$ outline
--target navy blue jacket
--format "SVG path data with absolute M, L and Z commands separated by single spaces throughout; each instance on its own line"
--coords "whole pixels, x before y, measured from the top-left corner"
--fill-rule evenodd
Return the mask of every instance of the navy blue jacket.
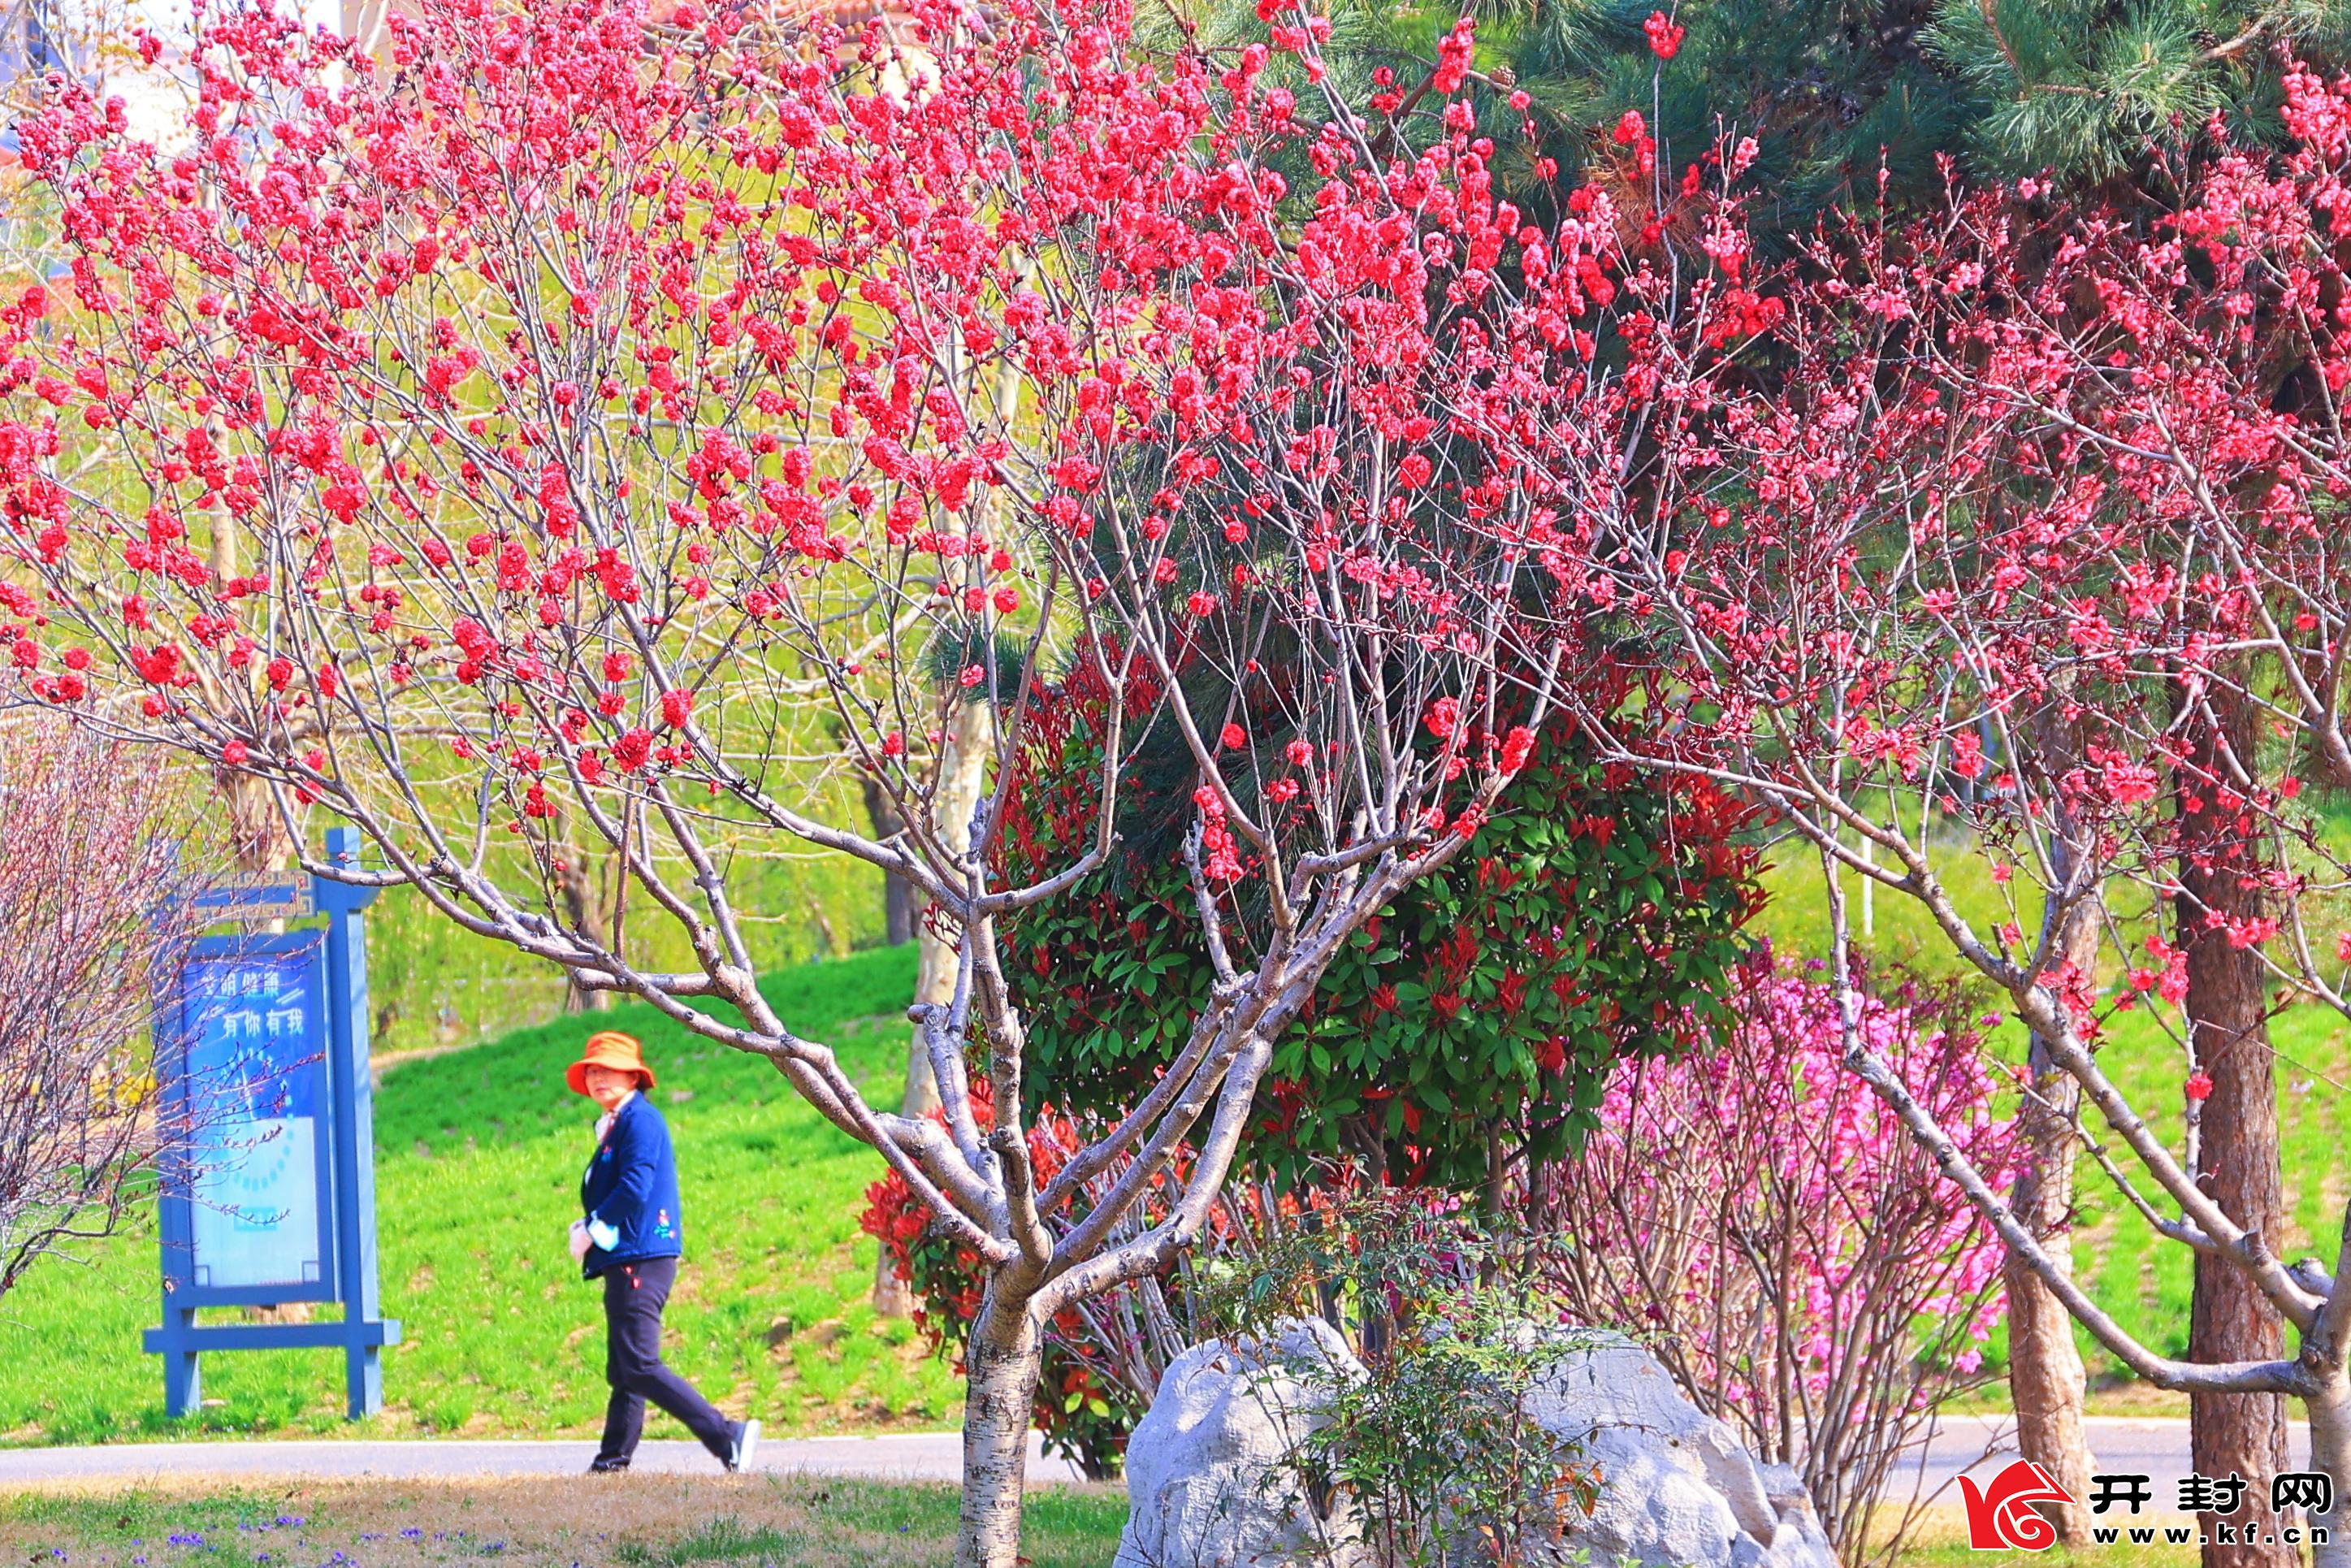
M 610 1248 L 591 1245 L 582 1262 L 584 1277 L 592 1280 L 617 1264 L 682 1255 L 682 1213 L 679 1182 L 671 1140 L 664 1118 L 642 1092 L 624 1103 L 590 1163 L 581 1185 L 581 1203 L 593 1234 L 608 1225 L 616 1235 Z

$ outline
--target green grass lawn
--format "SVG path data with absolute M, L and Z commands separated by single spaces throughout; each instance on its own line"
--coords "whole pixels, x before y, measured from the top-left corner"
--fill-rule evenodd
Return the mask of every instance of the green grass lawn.
M 158 1267 L 150 1216 L 76 1263 L 47 1261 L 0 1303 L 0 1441 L 83 1442 L 198 1431 L 591 1436 L 603 1404 L 597 1291 L 579 1281 L 562 1247 L 593 1118 L 560 1079 L 587 1030 L 608 1023 L 640 1034 L 663 1078 L 656 1096 L 676 1135 L 686 1190 L 689 1260 L 668 1318 L 670 1358 L 730 1411 L 758 1413 L 777 1433 L 949 1427 L 959 1414 L 960 1380 L 926 1353 L 907 1322 L 875 1321 L 865 1303 L 874 1253 L 855 1225 L 879 1160 L 820 1120 L 764 1062 L 697 1040 L 643 1008 L 624 1008 L 389 1066 L 376 1101 L 381 1274 L 387 1313 L 402 1321 L 405 1343 L 386 1354 L 386 1415 L 356 1429 L 342 1423 L 340 1357 L 333 1351 L 217 1354 L 206 1359 L 203 1415 L 177 1428 L 162 1416 L 160 1364 L 139 1350 L 140 1332 L 158 1322 Z M 2351 1178 L 2344 1084 L 2351 1082 L 2351 1026 L 2322 1009 L 2298 1008 L 2274 1022 L 2290 1227 L 2281 1249 L 2327 1253 Z M 880 1101 L 895 1098 L 914 954 L 904 946 L 776 971 L 768 994 L 799 1028 L 838 1043 L 845 1062 Z M 2151 1238 L 2094 1167 L 2082 1165 L 2081 1270 L 2103 1305 L 2159 1352 L 2184 1351 L 2191 1262 L 2184 1250 Z M 2112 1027 L 2101 1060 L 2159 1130 L 2177 1136 L 2184 1069 L 2176 1045 L 2142 1015 L 2124 1015 Z M 1818 871 L 1791 862 L 1777 868 L 1761 928 L 1788 951 L 1819 950 Z M 1927 965 L 1938 940 L 1897 897 L 1878 901 L 1880 943 Z M 2085 1340 L 2085 1354 L 2113 1409 L 2131 1400 L 2117 1363 Z M 1971 904 L 1995 896 L 1987 880 L 1964 886 Z M 1997 1043 L 2012 1052 L 2021 1041 L 2011 1026 Z
M 2351 1113 L 2351 1025 L 2331 1009 L 2307 1005 L 2290 1008 L 2273 1019 L 2288 1232 L 2274 1244 L 2289 1258 L 2314 1251 L 2331 1268 L 2345 1200 L 2351 1192 L 2351 1157 L 2345 1145 Z M 2077 1270 L 2100 1303 L 2139 1340 L 2167 1355 L 2185 1354 L 2193 1260 L 2185 1249 L 2154 1237 L 2105 1176 L 2085 1157 L 2078 1165 Z M 2179 1152 L 2187 1069 L 2179 1045 L 2147 1012 L 2116 1015 L 2099 1053 L 2104 1068 L 2152 1125 Z M 1819 955 L 1827 951 L 1827 904 L 1818 862 L 1799 848 L 1790 848 L 1764 875 L 1770 897 L 1755 925 L 1783 952 Z M 1866 945 L 1878 956 L 1928 973 L 1960 973 L 1963 965 L 1916 901 L 1880 890 L 1875 900 L 1876 928 Z M 2031 930 L 2040 917 L 2037 901 L 2011 908 L 1980 857 L 1955 843 L 1942 870 L 1960 909 L 1984 930 L 2011 917 Z M 2095 1385 L 2093 1409 L 2118 1411 L 2185 1404 L 2139 1386 L 2112 1355 L 2076 1331 Z M 2090 1123 L 2126 1173 L 2140 1176 L 2135 1162 L 2092 1112 Z M 2023 1032 L 2011 1023 L 1995 1035 L 1992 1047 L 2014 1060 L 2022 1054 Z M 1984 1397 L 2004 1403 L 2005 1388 L 1994 1384 Z M 2005 1347 L 1995 1340 L 1995 1362 Z
M 592 1137 L 593 1108 L 564 1087 L 561 1072 L 592 1027 L 622 1027 L 643 1039 L 680 1155 L 688 1259 L 667 1317 L 666 1354 L 676 1367 L 730 1412 L 758 1414 L 775 1433 L 950 1427 L 960 1414 L 960 1382 L 904 1321 L 876 1321 L 866 1304 L 876 1252 L 856 1229 L 863 1188 L 882 1173 L 878 1158 L 820 1120 L 767 1062 L 703 1041 L 641 1006 L 512 1033 L 492 1042 L 389 1066 L 376 1097 L 381 1273 L 386 1313 L 402 1322 L 403 1343 L 385 1353 L 386 1414 L 355 1427 L 344 1424 L 338 1351 L 238 1352 L 205 1357 L 202 1416 L 176 1427 L 162 1416 L 160 1361 L 141 1352 L 140 1333 L 159 1322 L 159 1263 L 151 1214 L 78 1263 L 47 1260 L 0 1303 L 0 1434 L 12 1442 L 69 1443 L 202 1432 L 592 1436 L 605 1399 L 600 1295 L 570 1265 L 564 1237 Z M 837 1044 L 848 1069 L 881 1101 L 894 1102 L 902 1075 L 915 956 L 911 945 L 778 971 L 767 992 L 795 1028 Z M 657 1414 L 649 1431 L 684 1435 Z

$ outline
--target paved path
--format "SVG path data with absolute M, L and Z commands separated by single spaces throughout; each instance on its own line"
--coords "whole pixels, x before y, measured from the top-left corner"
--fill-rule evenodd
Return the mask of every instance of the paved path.
M 131 1443 L 94 1447 L 0 1449 L 0 1489 L 63 1481 L 94 1480 L 129 1484 L 184 1476 L 410 1479 L 558 1476 L 584 1472 L 596 1449 L 593 1441 L 512 1441 L 464 1439 L 251 1441 L 230 1440 L 193 1443 Z M 960 1474 L 960 1441 L 953 1433 L 765 1440 L 752 1468 L 758 1471 L 955 1480 Z M 716 1474 L 718 1466 L 698 1444 L 688 1440 L 648 1440 L 640 1447 L 633 1466 L 646 1471 Z M 1081 1479 L 1068 1461 L 1044 1457 L 1040 1440 L 1031 1435 L 1030 1479 L 1062 1483 Z
M 2176 1500 L 2178 1481 L 2190 1473 L 2188 1424 L 2184 1418 L 2092 1417 L 2085 1421 L 2095 1472 L 2146 1474 L 2152 1478 L 2153 1508 L 2168 1511 Z M 1907 1499 L 1914 1484 L 1931 1495 L 1942 1489 L 1938 1500 L 1957 1507 L 1960 1499 L 1954 1480 L 1962 1472 L 1985 1479 L 2015 1457 L 2012 1420 L 2006 1416 L 1946 1416 L 1919 1464 L 1906 1468 L 1888 1494 Z M 2296 1421 L 2290 1426 L 2290 1452 L 2295 1469 L 2307 1465 L 2307 1427 Z M 2250 1478 L 2265 1490 L 2268 1478 Z
M 420 1479 L 569 1475 L 584 1471 L 595 1448 L 588 1441 L 375 1440 L 242 1441 L 230 1439 L 198 1443 L 137 1443 L 79 1448 L 0 1449 L 0 1489 L 79 1479 L 128 1484 L 181 1476 Z M 959 1441 L 954 1434 L 912 1434 L 884 1437 L 771 1439 L 762 1444 L 755 1468 L 758 1471 L 951 1480 L 959 1477 Z M 1889 1494 L 1907 1499 L 1915 1485 L 1945 1504 L 1958 1505 L 1955 1478 L 1965 1471 L 1987 1478 L 2014 1456 L 2011 1424 L 2006 1416 L 1947 1417 L 1919 1462 L 1903 1469 Z M 2186 1420 L 2092 1417 L 2086 1422 L 2096 1470 L 2149 1475 L 2157 1509 L 2170 1507 L 2179 1479 L 2189 1472 Z M 695 1442 L 655 1440 L 642 1445 L 635 1464 L 647 1471 L 708 1473 L 715 1463 Z M 1031 1435 L 1030 1478 L 1045 1483 L 1080 1479 L 1068 1461 L 1043 1457 L 1040 1441 Z M 2306 1463 L 2306 1430 L 2296 1422 L 2291 1437 L 2295 1465 Z

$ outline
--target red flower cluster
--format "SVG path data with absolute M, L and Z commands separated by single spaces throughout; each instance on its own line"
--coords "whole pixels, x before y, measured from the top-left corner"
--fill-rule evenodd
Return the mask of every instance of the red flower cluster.
M 1686 28 L 1674 23 L 1665 12 L 1652 12 L 1644 24 L 1644 29 L 1655 56 L 1662 61 L 1670 61 L 1675 57 L 1686 35 Z

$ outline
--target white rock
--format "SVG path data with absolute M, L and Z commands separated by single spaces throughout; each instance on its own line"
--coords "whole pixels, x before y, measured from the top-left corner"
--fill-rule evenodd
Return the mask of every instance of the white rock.
M 1696 1408 L 1653 1355 L 1627 1339 L 1577 1331 L 1581 1343 L 1547 1371 L 1528 1396 L 1528 1413 L 1549 1431 L 1579 1444 L 1581 1459 L 1599 1471 L 1599 1500 L 1590 1519 L 1570 1516 L 1566 1542 L 1589 1552 L 1595 1568 L 1836 1568 L 1836 1560 L 1793 1470 L 1759 1465 L 1728 1426 Z
M 1764 1485 L 1779 1521 L 1769 1550 L 1773 1568 L 1816 1568 L 1820 1563 L 1835 1562 L 1834 1553 L 1801 1476 L 1791 1465 L 1768 1465 L 1761 1467 Z
M 1838 1568 L 1799 1476 L 1789 1467 L 1759 1465 L 1728 1426 L 1697 1409 L 1654 1356 L 1624 1336 L 1521 1325 L 1531 1339 L 1572 1333 L 1573 1342 L 1527 1392 L 1526 1411 L 1542 1428 L 1574 1444 L 1580 1461 L 1597 1469 L 1600 1491 L 1592 1516 L 1570 1512 L 1556 1561 L 1582 1552 L 1593 1568 Z M 1372 1554 L 1353 1542 L 1356 1521 L 1343 1500 L 1328 1516 L 1317 1514 L 1282 1461 L 1320 1425 L 1319 1398 L 1329 1379 L 1302 1379 L 1284 1368 L 1316 1363 L 1349 1379 L 1364 1374 L 1339 1335 L 1321 1321 L 1290 1320 L 1266 1346 L 1204 1343 L 1173 1362 L 1127 1450 L 1130 1515 L 1114 1568 L 1371 1568 Z M 1453 1549 L 1462 1563 L 1479 1556 L 1467 1539 Z
M 1208 1342 L 1180 1354 L 1163 1375 L 1150 1409 L 1132 1435 L 1125 1458 L 1130 1512 L 1113 1568 L 1278 1568 L 1305 1561 L 1350 1568 L 1365 1561 L 1353 1547 L 1330 1548 L 1353 1535 L 1351 1518 L 1320 1516 L 1282 1462 L 1320 1424 L 1318 1378 L 1303 1379 L 1289 1368 L 1319 1365 L 1345 1379 L 1363 1376 L 1363 1368 L 1336 1331 L 1320 1320 L 1287 1320 L 1266 1344 Z

